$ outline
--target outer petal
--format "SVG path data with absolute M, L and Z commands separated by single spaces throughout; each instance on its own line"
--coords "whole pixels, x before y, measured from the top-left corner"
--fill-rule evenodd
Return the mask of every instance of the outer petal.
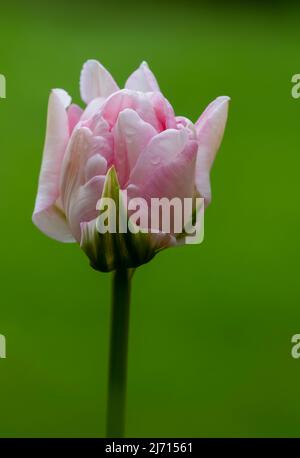
M 154 75 L 151 71 L 147 63 L 144 61 L 136 71 L 132 73 L 125 84 L 125 88 L 145 92 L 160 91 L 158 84 Z
M 40 230 L 50 237 L 63 242 L 74 242 L 64 214 L 57 202 L 59 195 L 59 181 L 61 166 L 65 150 L 69 137 L 69 126 L 66 108 L 70 103 L 71 99 L 66 92 L 60 89 L 56 89 L 51 92 L 48 105 L 47 128 L 41 170 L 39 180 L 38 192 L 33 215 L 33 222 Z
M 84 65 L 81 72 L 80 81 L 80 91 L 82 100 L 87 104 L 95 98 L 102 97 L 107 97 L 113 93 L 119 90 L 118 86 L 114 80 L 109 72 L 96 60 L 88 60 Z
M 229 97 L 222 96 L 224 97 L 219 97 L 210 104 L 195 124 L 199 146 L 196 168 L 196 186 L 201 195 L 205 200 L 207 205 L 210 202 L 211 196 L 209 173 L 217 152 L 220 146 L 222 140 L 227 119 L 229 99 Z
M 121 189 L 123 188 L 129 177 L 131 171 L 135 165 L 141 151 L 143 151 L 151 139 L 153 137 L 157 134 L 156 130 L 149 124 L 143 121 L 136 112 L 130 109 L 126 109 L 119 113 L 117 122 L 113 129 L 115 152 L 115 164 Z

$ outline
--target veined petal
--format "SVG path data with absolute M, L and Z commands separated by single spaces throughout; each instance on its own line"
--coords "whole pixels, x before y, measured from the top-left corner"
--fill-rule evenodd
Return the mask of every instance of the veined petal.
M 74 130 L 67 147 L 63 162 L 61 167 L 60 182 L 60 194 L 62 205 L 67 216 L 70 197 L 75 188 L 85 183 L 85 167 L 88 160 L 93 154 L 96 154 L 97 150 L 93 136 L 90 130 L 85 127 L 79 127 Z
M 89 129 L 85 127 L 75 129 L 69 143 L 63 162 L 60 187 L 62 204 L 69 223 L 70 228 L 75 239 L 80 242 L 80 223 L 95 218 L 97 214 L 96 209 L 96 204 L 102 191 L 106 170 L 106 159 L 99 157 L 99 147 L 103 139 L 100 137 L 94 137 Z M 103 172 L 103 176 L 91 176 L 95 173 Z
M 124 109 L 119 115 L 116 123 L 113 129 L 115 152 L 115 164 L 121 188 L 125 185 L 129 177 L 131 171 L 135 165 L 139 155 L 145 148 L 149 142 L 157 133 L 151 124 L 144 122 L 134 110 L 130 109 Z
M 64 158 L 61 170 L 60 185 L 60 189 L 62 204 L 67 215 L 71 196 L 77 186 L 84 184 L 85 180 L 85 165 L 89 157 L 91 157 L 93 152 L 95 153 L 93 138 L 91 131 L 85 127 L 81 127 L 75 130 L 74 130 L 68 145 Z
M 96 60 L 88 60 L 84 65 L 81 72 L 80 81 L 80 91 L 82 100 L 88 105 L 93 99 L 100 97 L 107 97 L 113 93 L 119 90 L 118 86 L 109 72 Z
M 138 91 L 145 92 L 160 91 L 157 81 L 154 75 L 150 69 L 147 63 L 144 61 L 137 70 L 132 73 L 125 84 L 125 88 Z
M 54 89 L 50 94 L 48 106 L 47 124 L 47 128 L 41 170 L 39 180 L 38 190 L 33 217 L 34 224 L 43 232 L 50 237 L 63 242 L 72 242 L 74 241 L 67 223 L 64 213 L 56 203 L 59 197 L 59 181 L 61 165 L 69 137 L 69 125 L 68 116 L 66 110 L 71 101 L 70 97 L 63 89 Z
M 227 119 L 229 101 L 229 97 L 219 97 L 210 104 L 203 113 L 195 124 L 198 140 L 199 147 L 196 168 L 196 186 L 201 195 L 205 200 L 207 205 L 211 199 L 211 194 L 209 174 L 212 165 L 222 140 Z

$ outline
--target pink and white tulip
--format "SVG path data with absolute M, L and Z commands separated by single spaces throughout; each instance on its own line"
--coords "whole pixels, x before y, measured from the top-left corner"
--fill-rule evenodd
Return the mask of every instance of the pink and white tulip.
M 120 257 L 114 251 L 123 248 L 118 245 L 110 246 L 108 255 L 102 255 L 106 251 L 105 240 L 95 241 L 96 221 L 98 214 L 97 203 L 103 194 L 111 169 L 115 171 L 115 185 L 132 197 L 142 197 L 146 199 L 153 197 L 181 198 L 202 196 L 207 204 L 211 201 L 210 170 L 222 139 L 227 118 L 229 98 L 224 96 L 216 99 L 208 106 L 195 124 L 185 117 L 175 116 L 173 108 L 161 92 L 153 74 L 145 62 L 128 78 L 124 89 L 120 89 L 108 71 L 94 59 L 84 63 L 80 79 L 81 96 L 86 105 L 84 110 L 72 103 L 69 95 L 63 89 L 54 89 L 49 97 L 46 137 L 33 220 L 34 224 L 48 236 L 62 242 L 78 242 L 90 258 L 93 267 L 99 270 L 112 270 L 116 268 L 116 259 Z M 180 243 L 174 234 L 157 234 L 148 235 L 141 251 L 138 247 L 133 260 L 126 262 L 126 267 L 133 267 L 149 260 L 159 250 Z

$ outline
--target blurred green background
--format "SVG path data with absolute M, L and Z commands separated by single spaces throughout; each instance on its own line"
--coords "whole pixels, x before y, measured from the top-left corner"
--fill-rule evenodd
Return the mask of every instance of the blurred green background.
M 300 101 L 291 97 L 291 76 L 300 72 L 300 11 L 293 3 L 259 4 L 210 4 L 124 3 L 51 1 L 41 3 L 11 2 L 1 9 L 0 46 L 0 70 L 7 78 L 7 100 L 0 100 L 1 267 L 0 332 L 7 338 L 7 359 L 0 359 L 0 437 L 99 437 L 104 436 L 111 276 L 90 270 L 87 259 L 76 245 L 64 245 L 47 238 L 34 227 L 31 221 L 44 138 L 47 100 L 51 87 L 63 87 L 79 102 L 78 78 L 82 63 L 89 58 L 97 58 L 109 69 L 121 86 L 129 74 L 145 59 L 155 73 L 165 95 L 172 103 L 177 113 L 196 119 L 208 103 L 218 95 L 230 95 L 232 99 L 228 125 L 223 144 L 212 173 L 213 203 L 206 213 L 205 240 L 203 244 L 165 251 L 135 273 L 133 288 L 129 364 L 127 436 L 203 437 L 300 436 L 300 361 L 291 358 L 291 335 L 300 332 L 299 235 Z

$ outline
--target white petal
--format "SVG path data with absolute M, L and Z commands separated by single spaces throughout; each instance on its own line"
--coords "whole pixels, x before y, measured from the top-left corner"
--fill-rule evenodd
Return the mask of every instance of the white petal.
M 113 93 L 119 90 L 118 86 L 110 74 L 98 61 L 94 60 L 88 60 L 83 66 L 81 73 L 80 80 L 80 91 L 82 100 L 87 104 L 91 102 L 94 98 L 102 97 L 106 98 Z
M 219 97 L 212 102 L 206 109 L 195 124 L 198 140 L 199 147 L 196 168 L 196 186 L 202 197 L 204 197 L 207 205 L 211 199 L 211 194 L 209 173 L 222 140 L 227 119 L 228 111 L 229 97 Z
M 160 89 L 154 75 L 146 62 L 142 62 L 139 68 L 131 74 L 126 83 L 125 88 L 138 91 L 145 92 L 153 92 L 157 91 L 160 92 Z
M 68 118 L 66 108 L 71 101 L 69 96 L 63 89 L 54 89 L 50 94 L 48 106 L 47 127 L 42 164 L 40 173 L 38 190 L 33 217 L 34 224 L 43 232 L 50 237 L 63 242 L 70 242 L 74 241 L 67 223 L 64 214 L 56 203 L 59 197 L 59 180 L 61 167 L 63 158 L 69 137 L 69 131 Z

